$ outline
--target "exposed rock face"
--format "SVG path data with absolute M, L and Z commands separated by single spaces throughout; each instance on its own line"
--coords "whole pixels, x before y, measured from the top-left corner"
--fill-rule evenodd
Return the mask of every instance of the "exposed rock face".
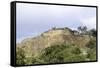
M 88 35 L 86 36 L 81 36 L 77 34 L 76 36 L 75 34 L 71 29 L 67 28 L 54 28 L 56 29 L 52 29 L 43 33 L 39 36 L 27 39 L 23 40 L 21 43 L 17 44 L 17 47 L 19 47 L 23 49 L 23 51 L 24 49 L 27 56 L 32 56 L 30 55 L 36 54 L 34 55 L 38 54 L 39 50 L 40 52 L 41 50 L 51 46 L 62 44 L 67 44 L 68 45 L 72 44 L 76 45 L 80 47 L 85 47 L 85 46 L 90 40 L 89 36 Z

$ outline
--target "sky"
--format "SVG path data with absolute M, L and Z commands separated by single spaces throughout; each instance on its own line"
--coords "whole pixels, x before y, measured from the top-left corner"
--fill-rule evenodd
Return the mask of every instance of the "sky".
M 64 6 L 54 5 L 56 6 L 52 5 L 35 4 L 21 3 L 17 3 L 16 16 L 16 31 L 17 29 L 16 34 L 17 32 L 16 36 L 17 42 L 18 42 L 25 38 L 33 36 L 33 37 L 38 35 L 52 28 L 53 27 L 63 28 L 64 27 L 69 27 L 71 29 L 75 30 L 78 28 L 76 27 L 83 26 L 87 26 L 88 29 L 96 28 L 96 8 L 94 7 L 85 7 L 69 6 Z

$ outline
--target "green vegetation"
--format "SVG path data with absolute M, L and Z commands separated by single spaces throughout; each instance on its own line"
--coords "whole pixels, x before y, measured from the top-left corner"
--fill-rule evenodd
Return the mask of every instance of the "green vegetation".
M 17 53 L 17 63 L 18 65 L 22 65 L 23 63 L 23 65 L 32 64 L 43 64 L 54 63 L 58 63 L 71 62 L 75 62 L 86 61 L 90 60 L 89 61 L 91 60 L 92 61 L 96 60 L 96 53 L 94 45 L 91 49 L 91 47 L 88 48 L 90 48 L 87 53 L 86 55 L 82 54 L 82 50 L 75 45 L 74 46 L 72 45 L 65 45 L 61 44 L 63 45 L 54 45 L 50 47 L 46 48 L 43 50 L 41 52 L 38 56 L 34 57 L 35 56 L 29 57 L 26 58 L 23 51 L 21 50 L 20 49 Z M 91 42 L 87 45 L 91 44 L 90 45 L 94 43 L 91 43 Z
M 89 48 L 91 49 L 88 51 L 88 53 L 87 57 L 92 61 L 96 60 L 96 39 L 91 39 L 90 41 L 86 46 Z
M 36 62 L 36 59 L 34 59 L 34 56 L 28 57 L 26 57 L 25 52 L 23 49 L 19 48 L 17 48 L 16 53 L 16 64 L 19 65 L 26 65 L 31 64 Z
M 95 48 L 96 46 L 96 40 L 95 39 L 91 39 L 90 41 L 86 46 L 91 49 Z
M 81 57 L 81 52 L 79 48 L 75 46 L 71 45 L 56 45 L 45 49 L 41 56 L 40 55 L 41 59 L 42 60 L 43 60 L 47 63 L 60 63 L 69 62 L 73 62 L 82 61 L 82 59 L 79 59 L 83 57 L 82 55 Z
M 27 42 L 27 44 L 23 44 L 22 46 L 24 46 L 24 47 L 22 47 L 20 46 L 16 48 L 16 64 L 18 65 L 22 65 L 39 64 L 43 64 L 58 63 L 73 62 L 90 61 L 95 61 L 96 59 L 96 31 L 95 29 L 87 30 L 87 27 L 86 26 L 80 27 L 82 26 L 78 27 L 78 30 L 80 30 L 76 32 L 80 32 L 78 36 L 74 35 L 73 36 L 72 31 L 70 29 L 69 31 L 61 29 L 63 31 L 65 31 L 58 34 L 57 32 L 56 32 L 52 34 L 52 31 L 50 35 L 50 32 L 48 36 L 43 35 L 45 36 L 40 35 L 42 36 L 40 38 L 38 37 L 36 38 L 31 41 Z M 71 32 L 71 33 L 68 34 L 68 35 L 66 34 L 67 32 Z M 53 29 L 56 30 L 55 26 Z M 36 54 L 36 56 L 34 52 L 38 53 Z M 29 52 L 27 52 L 27 49 L 28 49 Z M 50 31 L 45 32 L 47 33 Z M 32 52 L 29 54 L 27 53 Z M 70 36 L 69 34 L 71 34 L 71 35 Z M 26 49 L 24 48 L 25 47 L 26 47 Z M 29 55 L 32 54 L 34 55 Z M 67 29 L 67 27 L 65 28 Z M 49 39 L 51 40 L 48 40 Z M 49 44 L 51 45 L 48 45 Z M 27 47 L 28 46 L 30 47 Z M 45 47 L 46 46 L 48 47 Z
M 16 64 L 19 65 L 24 65 L 25 63 L 25 55 L 24 51 L 20 48 L 17 48 L 16 53 Z

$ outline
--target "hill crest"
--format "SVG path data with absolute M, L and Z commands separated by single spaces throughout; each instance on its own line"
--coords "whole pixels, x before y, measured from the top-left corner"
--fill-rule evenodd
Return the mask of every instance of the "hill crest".
M 75 45 L 80 47 L 84 47 L 89 41 L 91 39 L 87 36 L 81 36 L 78 31 L 74 31 L 66 27 L 64 28 L 53 28 L 45 32 L 38 36 L 30 38 L 28 38 L 24 40 L 20 43 L 17 44 L 17 47 L 21 48 L 26 51 L 26 55 L 31 56 L 33 54 L 35 54 L 44 49 L 48 47 L 52 47 L 51 46 L 64 44 L 71 45 L 69 44 Z

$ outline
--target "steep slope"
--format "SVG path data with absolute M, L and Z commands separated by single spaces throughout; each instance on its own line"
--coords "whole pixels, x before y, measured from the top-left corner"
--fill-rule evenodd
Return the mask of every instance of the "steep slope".
M 33 55 L 38 55 L 39 52 L 44 49 L 48 47 L 50 47 L 56 45 L 62 45 L 63 44 L 70 45 L 70 44 L 78 46 L 84 48 L 85 46 L 90 40 L 89 36 L 87 35 L 82 36 L 78 34 L 76 35 L 71 29 L 67 28 L 55 28 L 57 29 L 52 29 L 47 31 L 43 33 L 39 36 L 31 38 L 28 38 L 24 40 L 20 43 L 17 44 L 17 48 L 22 48 L 25 52 L 26 56 L 29 57 Z

